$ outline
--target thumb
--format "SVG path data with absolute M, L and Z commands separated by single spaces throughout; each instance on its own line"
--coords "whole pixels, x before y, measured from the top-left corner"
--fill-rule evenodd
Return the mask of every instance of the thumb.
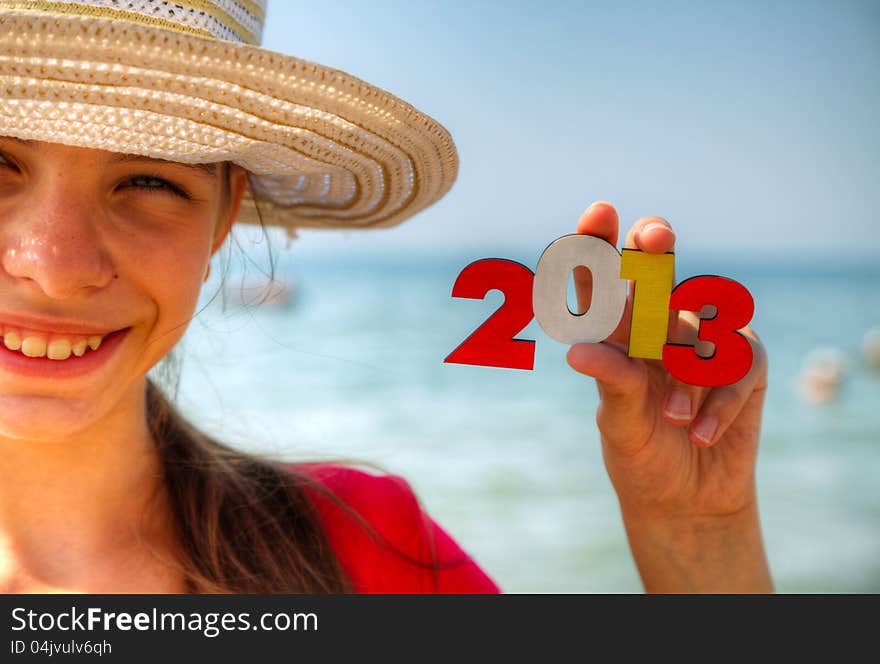
M 596 379 L 601 403 L 597 419 L 603 437 L 616 445 L 626 445 L 628 441 L 642 441 L 645 417 L 644 409 L 648 382 L 648 368 L 643 360 L 629 358 L 619 345 L 607 341 L 602 343 L 583 343 L 572 345 L 567 354 L 567 361 L 574 370 Z
M 604 398 L 615 400 L 631 400 L 644 384 L 646 372 L 644 364 L 630 359 L 620 345 L 608 341 L 600 343 L 579 343 L 571 346 L 566 356 L 569 364 L 575 371 L 593 377 L 601 384 Z

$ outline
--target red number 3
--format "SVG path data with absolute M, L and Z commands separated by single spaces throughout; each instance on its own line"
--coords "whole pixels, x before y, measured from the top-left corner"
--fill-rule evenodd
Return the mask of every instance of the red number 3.
M 754 301 L 747 289 L 736 281 L 721 276 L 698 276 L 683 281 L 671 292 L 670 309 L 698 312 L 706 305 L 714 305 L 717 310 L 716 317 L 709 319 L 701 319 L 698 330 L 698 338 L 715 344 L 714 356 L 707 358 L 699 357 L 692 346 L 667 343 L 663 349 L 663 362 L 670 374 L 685 383 L 708 387 L 727 385 L 737 382 L 747 374 L 752 364 L 752 348 L 747 338 L 737 331 L 749 324 L 754 312 Z

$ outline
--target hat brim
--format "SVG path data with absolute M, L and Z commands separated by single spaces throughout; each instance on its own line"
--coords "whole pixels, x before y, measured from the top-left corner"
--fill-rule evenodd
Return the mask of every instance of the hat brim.
M 191 163 L 233 161 L 252 173 L 253 192 L 244 203 L 240 220 L 288 227 L 362 228 L 396 225 L 437 200 L 447 192 L 457 176 L 458 160 L 452 137 L 438 122 L 387 92 L 341 71 L 258 47 L 188 35 L 123 22 L 16 10 L 0 12 L 0 134 Z

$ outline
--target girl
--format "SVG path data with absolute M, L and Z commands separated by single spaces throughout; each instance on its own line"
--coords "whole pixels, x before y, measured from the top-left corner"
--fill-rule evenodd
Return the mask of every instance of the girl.
M 254 0 L 44 2 L 0 0 L 0 334 L 0 588 L 6 592 L 495 592 L 498 586 L 421 509 L 405 481 L 324 463 L 284 466 L 235 451 L 201 433 L 182 418 L 146 374 L 170 352 L 190 322 L 211 261 L 237 220 L 283 226 L 362 227 L 398 224 L 446 194 L 457 174 L 457 158 L 451 138 L 439 124 L 389 94 L 338 71 L 258 48 L 266 3 Z M 758 518 L 754 474 L 766 372 L 764 348 L 748 329 L 755 359 L 750 373 L 738 384 L 710 390 L 677 384 L 659 364 L 628 358 L 621 346 L 627 337 L 629 315 L 608 343 L 573 345 L 567 358 L 573 369 L 596 378 L 601 398 L 598 420 L 607 470 L 617 491 L 634 558 L 648 591 L 763 591 L 771 589 Z M 624 244 L 650 252 L 671 251 L 675 236 L 665 220 L 646 217 L 631 227 Z M 612 205 L 595 202 L 582 216 L 576 230 L 617 244 L 618 218 Z M 682 315 L 671 328 L 679 341 L 694 341 L 694 325 Z M 589 293 L 588 275 L 579 274 L 579 291 Z

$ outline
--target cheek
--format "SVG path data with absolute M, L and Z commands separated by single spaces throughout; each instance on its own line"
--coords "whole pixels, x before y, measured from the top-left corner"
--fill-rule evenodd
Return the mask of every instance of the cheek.
M 164 354 L 180 339 L 195 311 L 208 262 L 209 248 L 206 234 L 168 234 L 139 244 L 141 250 L 127 260 L 134 283 L 142 298 L 150 302 L 150 329 L 148 333 L 160 354 Z
M 158 319 L 160 323 L 178 325 L 184 320 L 188 321 L 193 315 L 203 283 L 202 278 L 204 274 L 204 261 L 195 261 L 189 262 L 177 259 L 173 264 L 165 266 L 166 271 L 154 281 L 153 294 L 157 307 Z

